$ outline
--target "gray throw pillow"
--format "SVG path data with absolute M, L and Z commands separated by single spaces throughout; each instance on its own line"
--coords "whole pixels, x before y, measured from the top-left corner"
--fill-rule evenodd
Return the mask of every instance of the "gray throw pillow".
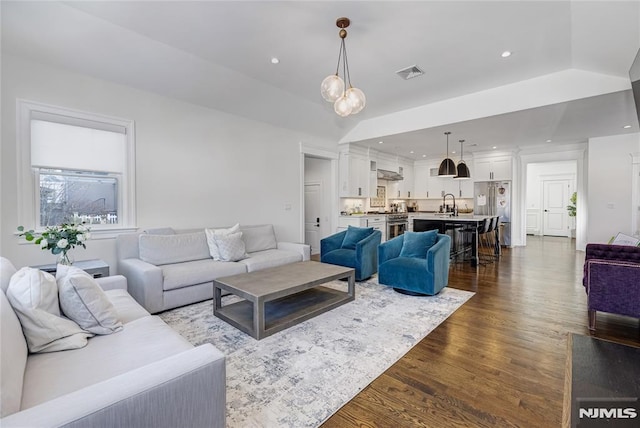
M 58 265 L 56 275 L 60 305 L 63 313 L 85 330 L 95 334 L 104 335 L 113 333 L 122 330 L 123 326 L 113 305 L 94 278 L 84 271 L 76 267 Z

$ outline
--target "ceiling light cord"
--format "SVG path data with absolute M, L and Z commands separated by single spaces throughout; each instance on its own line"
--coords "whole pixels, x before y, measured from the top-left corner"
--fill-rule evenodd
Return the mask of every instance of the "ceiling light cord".
M 366 106 L 366 98 L 364 94 L 360 89 L 353 87 L 350 77 L 350 72 L 347 55 L 345 38 L 347 37 L 347 33 L 346 29 L 350 24 L 350 19 L 343 17 L 336 20 L 336 25 L 340 28 L 339 35 L 341 40 L 340 44 L 338 60 L 335 74 L 330 75 L 323 80 L 321 84 L 321 95 L 327 101 L 334 103 L 334 110 L 339 116 L 343 117 L 360 112 Z M 340 76 L 340 68 L 342 65 L 342 76 Z

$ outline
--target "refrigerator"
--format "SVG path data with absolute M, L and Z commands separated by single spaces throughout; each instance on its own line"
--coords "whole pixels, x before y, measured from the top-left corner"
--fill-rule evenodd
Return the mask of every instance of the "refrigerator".
M 479 215 L 500 216 L 500 223 L 504 225 L 500 231 L 500 241 L 502 246 L 511 246 L 511 194 L 512 188 L 511 181 L 489 181 L 485 182 L 474 182 L 474 214 Z

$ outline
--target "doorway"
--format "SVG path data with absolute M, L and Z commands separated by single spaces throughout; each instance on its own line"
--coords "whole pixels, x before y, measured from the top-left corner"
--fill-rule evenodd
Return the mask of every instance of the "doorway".
M 333 173 L 332 159 L 318 157 L 306 154 L 304 158 L 304 213 L 303 217 L 304 227 L 304 243 L 311 246 L 311 254 L 315 255 L 320 253 L 320 240 L 325 237 L 331 235 L 332 211 L 332 204 L 331 200 L 332 196 L 331 188 Z

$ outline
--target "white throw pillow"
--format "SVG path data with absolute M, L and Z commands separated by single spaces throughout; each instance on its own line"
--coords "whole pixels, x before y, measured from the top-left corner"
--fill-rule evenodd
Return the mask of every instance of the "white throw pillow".
M 100 335 L 107 335 L 122 330 L 123 326 L 113 305 L 99 285 L 91 275 L 81 269 L 71 266 L 58 265 L 56 275 L 60 305 L 62 312 L 84 329 L 92 333 Z
M 58 298 L 58 290 L 55 278 L 50 274 L 34 268 L 24 267 L 12 276 L 7 291 L 7 298 L 19 318 L 29 351 L 33 353 L 42 352 L 50 352 L 84 347 L 87 343 L 87 338 L 93 336 L 90 332 L 84 331 L 74 321 L 61 317 Z
M 245 244 L 242 238 L 242 232 L 238 232 L 227 235 L 214 235 L 214 239 L 219 252 L 220 261 L 236 261 L 241 260 L 247 257 L 245 249 Z
M 214 238 L 216 236 L 223 236 L 232 234 L 238 232 L 240 227 L 239 223 L 238 223 L 230 228 L 210 229 L 205 229 L 205 233 L 207 238 L 207 242 L 209 249 L 210 254 L 213 259 L 219 261 L 221 260 L 219 253 L 218 247 Z

